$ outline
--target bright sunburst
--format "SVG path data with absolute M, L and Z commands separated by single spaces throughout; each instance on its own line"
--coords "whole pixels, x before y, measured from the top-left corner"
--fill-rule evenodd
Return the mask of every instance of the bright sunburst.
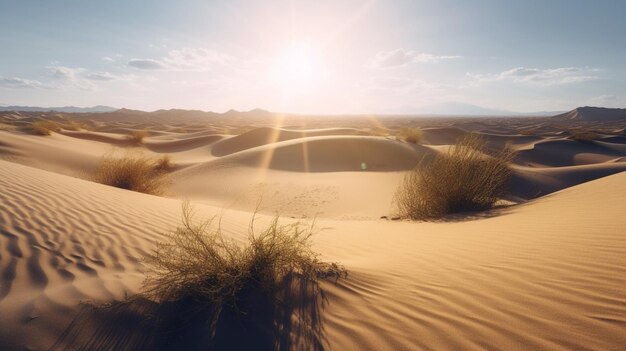
M 302 92 L 309 91 L 315 87 L 320 81 L 324 74 L 321 59 L 318 53 L 309 45 L 298 43 L 290 46 L 280 51 L 275 61 L 272 71 L 272 79 L 284 88 L 292 92 Z

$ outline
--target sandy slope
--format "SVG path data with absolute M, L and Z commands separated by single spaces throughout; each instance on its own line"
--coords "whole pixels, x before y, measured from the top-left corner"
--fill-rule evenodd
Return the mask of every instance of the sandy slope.
M 218 134 L 213 127 L 184 128 L 184 132 L 164 132 L 169 126 L 160 126 L 161 133 L 154 126 L 142 145 L 132 144 L 126 134 L 144 125 L 127 125 L 122 128 L 111 122 L 95 131 L 65 131 L 44 137 L 0 130 L 0 157 L 14 162 L 87 179 L 104 153 L 129 154 L 143 154 L 152 157 L 170 156 L 174 166 L 168 196 L 180 198 L 185 197 L 207 204 L 250 211 L 254 209 L 259 197 L 263 195 L 265 212 L 280 211 L 288 216 L 351 219 L 374 219 L 392 214 L 392 197 L 403 172 L 412 168 L 422 158 L 444 150 L 466 131 L 456 126 L 424 128 L 424 144 L 415 145 L 397 141 L 394 137 L 372 136 L 354 128 L 336 128 L 301 130 L 267 127 L 256 128 L 236 136 Z M 536 126 L 538 135 L 517 135 L 514 129 L 501 127 L 502 131 L 495 135 L 494 126 L 473 122 L 470 128 L 478 130 L 482 124 L 482 134 L 489 148 L 496 150 L 506 146 L 516 149 L 515 175 L 511 184 L 509 200 L 518 202 L 563 189 L 573 185 L 626 170 L 624 141 L 622 136 L 604 136 L 598 141 L 583 143 L 566 139 L 563 135 L 542 135 L 540 126 Z
M 0 350 L 46 349 L 55 344 L 54 350 L 110 345 L 112 349 L 135 349 L 138 338 L 119 335 L 95 323 L 77 331 L 68 327 L 84 300 L 109 301 L 138 291 L 146 269 L 140 261 L 163 232 L 179 224 L 181 197 L 190 198 L 205 219 L 229 207 L 223 222 L 226 233 L 235 238 L 244 238 L 251 211 L 263 197 L 262 213 L 281 212 L 287 219 L 316 217 L 321 232 L 315 237 L 315 247 L 328 259 L 344 263 L 350 272 L 349 280 L 324 285 L 328 298 L 324 316 L 324 345 L 330 350 L 499 349 L 616 349 L 626 345 L 626 207 L 626 138 L 606 131 L 619 125 L 605 125 L 598 140 L 583 143 L 566 139 L 572 133 L 546 122 L 473 120 L 465 123 L 440 123 L 424 129 L 424 144 L 415 145 L 395 140 L 393 136 L 368 135 L 364 129 L 344 128 L 330 120 L 319 120 L 331 128 L 300 130 L 259 125 L 235 136 L 225 133 L 224 124 L 157 125 L 153 123 L 99 122 L 96 131 L 64 131 L 44 137 L 21 133 L 8 124 L 0 133 Z M 508 146 L 517 150 L 508 199 L 522 204 L 498 211 L 454 217 L 442 223 L 414 223 L 380 220 L 392 213 L 392 196 L 405 171 L 410 169 L 421 159 L 442 151 L 468 131 L 479 131 L 491 150 Z M 105 153 L 172 157 L 171 185 L 165 198 L 129 192 L 77 179 L 87 178 Z M 142 146 L 131 143 L 126 135 L 133 130 L 149 130 Z M 82 335 L 70 342 L 67 335 Z M 18 114 L 10 123 L 26 118 Z M 395 127 L 407 126 L 401 119 Z M 519 134 L 532 129 L 533 135 Z
M 626 194 L 626 172 L 568 189 L 526 204 L 465 221 L 441 223 L 418 223 L 378 221 L 320 221 L 321 232 L 315 237 L 315 246 L 328 259 L 342 262 L 350 271 L 350 278 L 338 284 L 324 284 L 329 298 L 323 314 L 328 349 L 396 350 L 403 349 L 620 349 L 626 342 L 626 239 L 624 209 Z M 46 349 L 59 337 L 78 310 L 78 302 L 85 299 L 104 300 L 121 297 L 138 290 L 144 268 L 138 259 L 148 251 L 161 232 L 177 224 L 180 209 L 178 201 L 124 191 L 11 163 L 0 161 L 0 234 L 0 345 L 6 350 Z M 231 210 L 222 223 L 229 235 L 242 238 L 250 214 Z M 198 205 L 199 214 L 208 216 L 219 212 L 216 208 Z

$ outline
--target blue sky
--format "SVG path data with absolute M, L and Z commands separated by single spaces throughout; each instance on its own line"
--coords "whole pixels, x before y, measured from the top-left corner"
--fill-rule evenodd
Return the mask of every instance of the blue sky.
M 218 111 L 259 108 L 280 111 L 312 113 L 415 113 L 441 103 L 460 102 L 513 111 L 565 110 L 582 105 L 626 107 L 626 1 L 502 1 L 220 1 L 194 0 L 160 1 L 128 0 L 124 1 L 0 0 L 0 103 L 48 106 L 70 105 L 85 106 L 100 104 L 147 110 L 163 108 L 188 108 Z

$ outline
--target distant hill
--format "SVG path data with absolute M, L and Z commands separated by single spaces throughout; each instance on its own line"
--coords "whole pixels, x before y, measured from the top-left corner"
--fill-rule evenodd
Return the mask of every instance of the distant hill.
M 546 111 L 525 113 L 503 110 L 482 107 L 477 105 L 451 101 L 452 102 L 445 102 L 422 107 L 415 111 L 415 114 L 422 115 L 460 116 L 549 116 L 562 112 Z
M 97 105 L 99 106 L 87 107 L 77 107 L 73 106 L 55 107 L 45 107 L 23 106 L 0 106 L 0 111 L 12 111 L 35 112 L 48 112 L 52 111 L 56 112 L 77 113 L 92 113 L 109 112 L 116 111 L 117 108 L 107 106 Z
M 114 111 L 76 116 L 78 118 L 86 118 L 98 121 L 111 121 L 124 122 L 145 123 L 149 122 L 172 123 L 181 122 L 179 123 L 197 122 L 201 122 L 209 120 L 216 117 L 225 117 L 233 121 L 240 118 L 253 119 L 273 117 L 277 114 L 265 110 L 257 109 L 246 111 L 242 111 L 230 110 L 224 113 L 220 113 L 209 111 L 194 110 L 174 109 L 167 110 L 163 109 L 150 112 L 123 108 Z
M 571 111 L 554 116 L 555 119 L 585 121 L 605 121 L 626 120 L 626 108 L 612 108 L 592 107 L 586 106 L 584 107 L 579 107 Z

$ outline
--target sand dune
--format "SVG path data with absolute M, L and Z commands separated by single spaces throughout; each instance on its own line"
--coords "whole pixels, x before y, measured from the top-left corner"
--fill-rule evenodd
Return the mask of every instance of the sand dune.
M 95 141 L 106 143 L 117 146 L 133 146 L 137 143 L 130 139 L 128 135 L 123 135 L 115 133 L 98 132 L 88 131 L 60 131 L 61 134 L 75 138 L 80 139 Z
M 553 117 L 556 119 L 572 120 L 593 121 L 603 121 L 622 120 L 626 120 L 626 109 L 614 108 L 610 108 L 592 107 L 586 106 L 584 107 L 580 107 L 566 113 L 559 115 Z
M 459 128 L 453 127 L 447 127 L 445 128 L 423 128 L 423 137 L 424 143 L 435 145 L 450 145 L 456 142 L 461 137 L 467 132 Z
M 212 151 L 215 156 L 223 156 L 259 146 L 292 139 L 316 136 L 341 135 L 354 135 L 358 133 L 356 129 L 343 128 L 339 128 L 316 130 L 291 130 L 276 128 L 258 128 L 240 135 L 230 138 L 219 143 L 213 147 Z
M 210 134 L 209 135 L 205 135 L 186 138 L 181 138 L 173 140 L 150 140 L 145 142 L 144 144 L 146 148 L 152 151 L 162 153 L 172 153 L 190 150 L 210 145 L 223 139 L 223 136 Z
M 423 154 L 431 150 L 422 146 L 413 147 L 408 144 L 377 137 L 344 136 L 336 137 L 310 137 L 293 141 L 273 143 L 265 148 L 259 147 L 221 158 L 216 164 L 233 163 L 250 166 L 298 172 L 375 171 L 395 171 L 412 169 Z M 231 138 L 216 144 L 212 150 L 219 147 L 223 143 L 235 138 Z
M 46 138 L 0 131 L 3 142 L 0 151 L 5 159 L 56 172 L 86 178 L 104 155 L 118 149 L 117 154 L 141 154 L 156 158 L 167 153 L 175 165 L 172 175 L 173 183 L 166 195 L 176 197 L 186 197 L 216 206 L 253 210 L 258 197 L 263 194 L 268 211 L 282 210 L 294 217 L 325 216 L 335 218 L 376 218 L 390 215 L 392 211 L 390 204 L 402 172 L 411 169 L 421 158 L 441 151 L 466 133 L 466 125 L 424 128 L 423 146 L 396 141 L 391 137 L 358 136 L 364 132 L 353 128 L 336 128 L 301 130 L 261 127 L 236 136 L 216 134 L 215 125 L 193 127 L 144 138 L 143 146 L 131 143 L 126 133 L 143 129 L 150 125 L 115 122 L 101 125 L 97 130 L 105 130 L 107 125 L 122 129 L 123 134 L 89 131 L 63 131 Z M 512 129 L 500 126 L 499 134 L 485 133 L 494 127 L 480 120 L 470 122 L 471 129 L 478 131 L 492 151 L 509 146 L 517 151 L 515 176 L 511 183 L 511 200 L 522 201 L 563 189 L 570 186 L 622 171 L 626 153 L 622 136 L 602 134 L 598 140 L 586 143 L 568 140 L 568 133 L 560 135 L 518 135 L 515 128 L 529 129 L 528 122 Z M 290 173 L 306 174 L 297 177 Z
M 626 246 L 621 203 L 626 191 L 626 179 L 623 173 L 575 187 L 486 219 L 457 223 L 414 224 L 408 223 L 335 223 L 325 242 L 336 257 L 352 255 L 349 266 L 355 267 L 357 278 L 346 282 L 346 286 L 330 286 L 332 297 L 348 308 L 333 305 L 327 312 L 329 330 L 336 331 L 332 338 L 337 349 L 355 348 L 355 340 L 363 340 L 356 349 L 467 349 L 550 350 L 593 349 L 618 350 L 624 345 L 626 323 L 624 301 L 624 261 Z M 375 234 L 383 231 L 391 234 L 382 238 Z M 362 328 L 352 328 L 357 322 Z
M 2 147 L 0 147 L 0 158 L 64 174 L 81 177 L 88 175 L 96 166 L 103 155 L 112 149 L 111 144 L 78 139 L 55 133 L 48 137 L 43 138 L 29 135 L 22 135 L 0 131 L 0 137 Z
M 331 350 L 356 349 L 366 350 L 431 348 L 436 349 L 619 349 L 626 341 L 624 295 L 626 256 L 625 217 L 621 216 L 626 180 L 623 173 L 581 185 L 521 206 L 489 214 L 482 219 L 451 223 L 419 223 L 376 221 L 324 221 L 319 224 L 326 229 L 315 236 L 315 245 L 327 259 L 339 260 L 350 269 L 348 280 L 323 285 L 329 298 L 323 315 L 327 348 Z M 0 184 L 2 191 L 1 253 L 0 342 L 4 349 L 46 349 L 57 341 L 79 309 L 78 302 L 85 299 L 103 301 L 136 292 L 140 285 L 144 268 L 139 258 L 147 252 L 162 231 L 177 224 L 180 209 L 178 201 L 129 192 L 1 161 Z M 222 223 L 228 234 L 238 239 L 244 235 L 249 214 L 234 211 L 228 214 Z M 115 339 L 92 330 L 83 330 L 84 336 L 105 344 Z M 218 213 L 217 208 L 198 206 L 202 216 Z
M 544 166 L 559 167 L 607 162 L 619 157 L 624 156 L 624 151 L 611 147 L 607 147 L 607 143 L 583 143 L 576 141 L 559 139 L 542 141 L 532 144 L 532 147 L 518 149 L 518 155 L 516 159 L 518 163 L 536 166 Z
M 622 172 L 626 170 L 626 163 L 622 161 L 618 162 L 608 162 L 600 164 L 583 165 L 579 166 L 555 167 L 535 168 L 537 167 L 513 167 L 513 176 L 510 182 L 510 194 L 518 197 L 522 199 L 531 199 L 548 194 L 576 185 L 613 174 Z
M 246 237 L 248 222 L 262 197 L 259 220 L 262 224 L 278 211 L 286 222 L 314 218 L 321 230 L 314 238 L 314 247 L 324 259 L 341 262 L 349 271 L 349 279 L 324 283 L 327 300 L 321 315 L 322 334 L 295 349 L 316 344 L 327 350 L 503 349 L 512 350 L 620 349 L 626 342 L 626 273 L 626 218 L 623 214 L 626 195 L 626 145 L 621 123 L 602 121 L 557 121 L 550 119 L 489 119 L 424 121 L 424 140 L 418 145 L 397 140 L 394 133 L 414 122 L 404 119 L 379 121 L 327 118 L 316 121 L 325 128 L 308 129 L 301 118 L 283 121 L 288 128 L 276 128 L 275 120 L 245 124 L 229 120 L 162 125 L 139 113 L 136 120 L 100 121 L 90 130 L 52 132 L 50 136 L 29 135 L 20 128 L 45 116 L 17 113 L 0 118 L 0 328 L 0 350 L 146 349 L 155 336 L 131 320 L 115 319 L 95 320 L 79 302 L 120 300 L 139 291 L 146 269 L 141 259 L 164 233 L 179 224 L 182 197 L 192 200 L 201 219 L 224 213 L 222 227 L 227 235 L 238 241 Z M 434 223 L 417 223 L 380 219 L 393 217 L 393 195 L 403 176 L 422 159 L 443 151 L 467 132 L 480 133 L 491 152 L 508 146 L 518 152 L 506 198 L 511 206 L 480 213 L 459 214 Z M 171 157 L 170 185 L 164 198 L 135 193 L 85 181 L 105 154 Z M 592 130 L 599 138 L 583 143 L 568 139 L 573 133 Z M 139 130 L 151 130 L 141 144 L 129 142 L 128 133 Z M 383 129 L 389 136 L 373 136 Z M 168 119 L 174 112 L 161 112 Z

